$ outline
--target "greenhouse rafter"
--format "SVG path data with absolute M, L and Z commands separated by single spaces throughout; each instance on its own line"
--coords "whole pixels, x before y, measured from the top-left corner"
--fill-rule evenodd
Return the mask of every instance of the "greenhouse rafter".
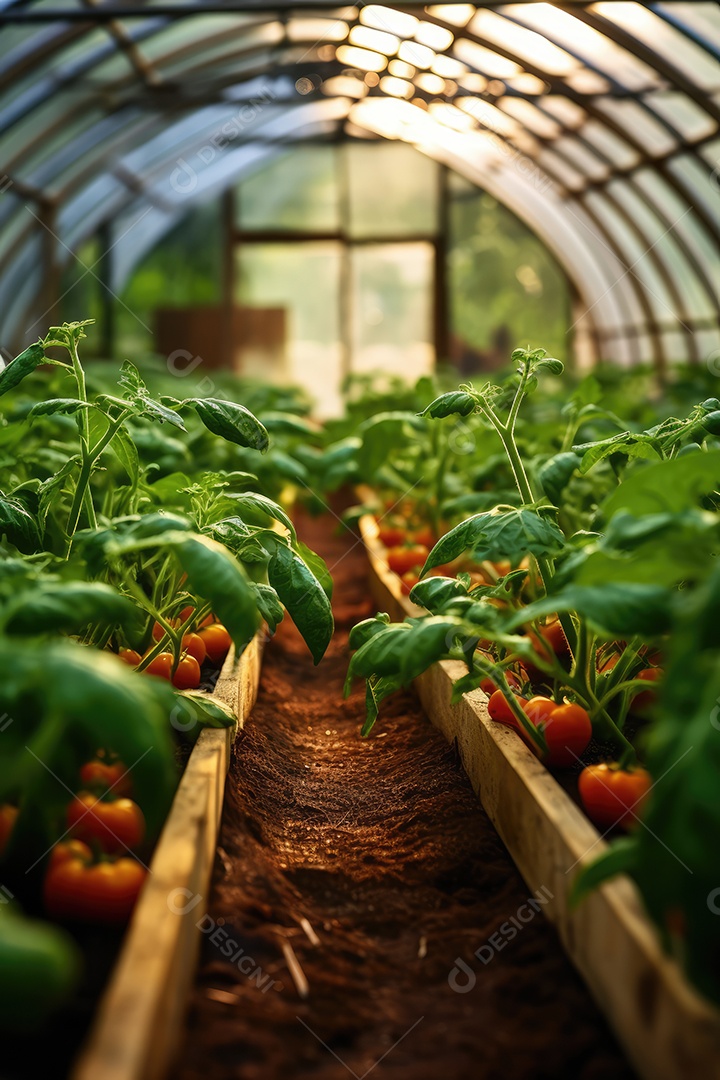
M 662 365 L 678 356 L 696 360 L 717 347 L 718 309 L 714 261 L 720 248 L 717 211 L 720 99 L 720 21 L 715 4 L 660 3 L 492 4 L 340 8 L 324 4 L 137 5 L 48 6 L 31 2 L 3 4 L 0 19 L 6 22 L 0 115 L 0 171 L 5 176 L 0 212 L 0 296 L 6 298 L 4 344 L 22 343 L 28 319 L 53 299 L 52 273 L 38 267 L 38 243 L 56 266 L 65 265 L 84 238 L 122 211 L 143 202 L 164 212 L 169 227 L 180 210 L 222 184 L 236 183 L 249 161 L 242 148 L 275 150 L 304 138 L 402 140 L 457 170 L 507 204 L 547 242 L 578 291 L 602 353 L 620 360 L 652 359 Z M 173 191 L 170 181 L 179 159 L 210 141 L 228 161 L 215 161 L 192 193 Z M 27 276 L 21 290 L 9 285 L 22 265 Z M 568 220 L 559 229 L 555 202 Z M 138 252 L 147 244 L 136 234 Z

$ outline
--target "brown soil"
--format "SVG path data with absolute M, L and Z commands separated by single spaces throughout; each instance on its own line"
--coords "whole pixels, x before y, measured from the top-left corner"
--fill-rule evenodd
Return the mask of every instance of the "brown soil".
M 538 913 L 485 965 L 472 954 L 525 905 L 529 893 L 474 795 L 453 750 L 431 726 L 410 692 L 386 703 L 374 737 L 362 740 L 363 688 L 342 701 L 349 627 L 372 612 L 364 553 L 352 535 L 332 536 L 328 520 L 306 523 L 304 538 L 323 554 L 334 572 L 337 632 L 325 660 L 315 669 L 294 628 L 286 623 L 266 650 L 259 701 L 234 753 L 201 963 L 174 1080 L 343 1080 L 368 1076 L 406 1080 L 515 1080 L 520 1078 L 629 1079 L 632 1075 L 606 1025 L 562 951 L 552 926 Z M 454 993 L 447 980 L 459 956 L 473 969 L 477 982 L 469 993 Z M 281 947 L 290 945 L 309 984 L 309 997 L 300 998 Z M 315 946 L 299 923 L 304 918 L 321 941 Z M 225 950 L 245 953 L 235 964 L 220 953 Z M 214 945 L 209 935 L 215 925 L 222 927 Z

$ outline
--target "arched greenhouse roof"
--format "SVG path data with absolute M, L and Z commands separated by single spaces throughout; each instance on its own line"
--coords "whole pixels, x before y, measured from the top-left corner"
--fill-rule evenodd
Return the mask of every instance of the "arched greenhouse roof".
M 3 345 L 15 347 L 36 336 L 27 325 L 41 316 L 52 280 L 88 237 L 112 222 L 116 290 L 145 252 L 196 202 L 230 187 L 294 143 L 379 138 L 403 140 L 474 181 L 524 220 L 548 245 L 576 287 L 601 355 L 622 363 L 704 358 L 718 348 L 718 298 L 720 166 L 720 10 L 714 2 L 650 3 L 624 2 L 332 6 L 315 3 L 99 2 L 95 0 L 0 0 L 0 304 Z

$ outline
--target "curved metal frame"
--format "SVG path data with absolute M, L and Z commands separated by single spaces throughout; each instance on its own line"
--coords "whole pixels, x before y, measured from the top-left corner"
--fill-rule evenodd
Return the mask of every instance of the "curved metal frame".
M 203 33 L 150 60 L 142 53 L 142 44 L 159 36 L 174 24 L 160 8 L 148 7 L 142 19 L 124 24 L 119 6 L 98 16 L 98 5 L 89 3 L 82 20 L 64 21 L 53 35 L 28 31 L 26 43 L 12 48 L 19 60 L 0 75 L 0 92 L 41 65 L 48 78 L 46 89 L 59 92 L 85 78 L 110 57 L 121 53 L 128 58 L 129 72 L 104 86 L 89 89 L 65 114 L 62 124 L 70 124 L 98 105 L 118 123 L 89 124 L 33 171 L 36 183 L 18 182 L 17 192 L 47 212 L 70 203 L 80 188 L 103 173 L 113 173 L 127 192 L 123 207 L 138 198 L 158 202 L 149 184 L 154 167 L 135 178 L 113 168 L 113 160 L 151 144 L 171 112 L 198 107 L 198 100 L 163 101 L 163 79 L 156 69 L 186 59 L 183 78 L 193 87 L 218 63 L 231 70 L 211 83 L 210 94 L 199 102 L 232 108 L 235 102 L 222 96 L 225 90 L 267 73 L 296 79 L 300 73 L 339 74 L 343 67 L 337 60 L 316 58 L 318 42 L 289 40 L 286 21 L 291 17 L 339 20 L 337 11 L 296 3 L 269 9 L 247 4 L 247 29 L 279 22 L 287 29 L 278 43 L 231 41 L 220 61 L 214 49 L 228 38 L 225 31 Z M 691 142 L 642 95 L 650 91 L 631 92 L 611 73 L 531 21 L 524 22 L 521 8 L 489 3 L 506 22 L 542 35 L 610 85 L 609 97 L 631 99 L 675 141 L 672 152 L 653 157 L 628 127 L 596 104 L 603 94 L 585 95 L 512 50 L 410 5 L 392 5 L 492 50 L 548 84 L 553 94 L 568 98 L 601 127 L 627 144 L 638 158 L 630 167 L 617 167 L 611 156 L 583 135 L 582 126 L 569 128 L 544 106 L 543 98 L 503 87 L 503 95 L 526 97 L 557 126 L 562 138 L 570 139 L 607 170 L 603 180 L 593 179 L 554 139 L 525 128 L 533 140 L 584 177 L 582 190 L 569 189 L 547 160 L 535 164 L 571 212 L 572 204 L 582 211 L 583 242 L 611 275 L 608 253 L 624 270 L 641 322 L 619 296 L 625 314 L 619 323 L 636 359 L 644 358 L 637 347 L 640 333 L 651 334 L 654 361 L 661 367 L 667 359 L 662 335 L 673 329 L 684 334 L 688 359 L 699 359 L 693 330 L 700 321 L 689 316 L 685 282 L 689 271 L 713 310 L 718 308 L 712 269 L 678 231 L 672 237 L 682 260 L 670 259 L 654 245 L 676 225 L 670 208 L 661 205 L 662 189 L 651 199 L 636 180 L 635 174 L 649 165 L 711 240 L 720 246 L 718 224 L 694 196 L 692 178 L 672 168 L 674 159 L 687 155 L 709 176 L 711 169 L 700 148 L 718 137 L 717 129 Z M 584 3 L 554 5 L 651 66 L 674 92 L 684 95 L 718 124 L 720 109 L 679 67 L 646 42 Z M 624 237 L 631 235 L 644 250 L 643 255 L 673 301 L 675 324 L 659 319 L 650 301 L 651 286 L 625 255 Z M 720 27 L 716 42 L 682 21 L 682 13 L 652 2 L 647 9 L 716 60 L 720 55 Z M 77 55 L 59 83 L 51 68 L 68 47 L 74 48 L 100 24 L 109 40 L 85 56 Z M 0 278 L 12 273 L 42 227 L 31 218 L 6 251 Z M 638 222 L 608 186 L 619 181 L 646 204 L 659 229 L 657 237 L 644 223 Z M 9 164 L 0 168 L 12 182 L 12 171 L 37 152 L 50 132 L 45 128 L 21 143 Z M 621 230 L 602 220 L 588 203 L 588 193 L 600 194 Z M 46 94 L 10 119 L 19 132 L 46 98 Z M 34 0 L 0 5 L 0 21 L 14 11 L 33 15 Z M 50 199 L 42 181 L 49 173 L 56 177 L 71 173 Z M 590 308 L 597 300 L 581 280 L 573 282 Z M 542 199 L 527 218 L 541 234 Z M 209 14 L 207 6 L 181 12 L 186 19 Z M 618 325 L 597 328 L 599 337 L 617 335 Z M 212 4 L 212 13 L 232 15 L 239 11 Z M 511 136 L 492 135 L 517 152 Z M 322 97 L 317 92 L 295 102 L 305 105 Z M 0 197 L 0 233 L 12 210 L 4 214 Z M 472 95 L 494 103 L 499 95 Z M 350 28 L 361 19 L 345 20 Z M 416 96 L 430 100 L 419 89 Z M 10 130 L 0 125 L 0 136 Z

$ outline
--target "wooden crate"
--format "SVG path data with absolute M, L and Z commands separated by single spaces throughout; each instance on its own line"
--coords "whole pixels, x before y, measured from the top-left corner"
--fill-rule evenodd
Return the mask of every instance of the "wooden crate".
M 212 729 L 203 729 L 192 751 L 150 864 L 150 874 L 135 909 L 120 955 L 102 999 L 91 1032 L 72 1073 L 72 1080 L 157 1080 L 165 1074 L 182 1026 L 183 1014 L 197 962 L 200 939 L 198 924 L 206 912 L 230 753 L 238 728 Z M 242 727 L 255 702 L 259 681 L 263 638 L 261 630 L 246 649 L 236 667 L 232 651 L 226 661 L 213 695 L 234 710 Z M 185 915 L 179 909 L 189 907 Z
M 622 876 L 596 890 L 576 910 L 570 911 L 567 897 L 576 872 L 607 848 L 600 834 L 549 772 L 511 729 L 489 720 L 486 695 L 480 690 L 464 695 L 460 703 L 451 705 L 452 683 L 468 670 L 462 662 L 439 662 L 416 680 L 416 689 L 429 719 L 449 740 L 455 742 L 472 785 L 533 895 L 541 888 L 553 898 L 541 908 L 556 926 L 565 950 L 585 980 L 640 1075 L 648 1080 L 720 1077 L 720 1012 L 700 997 L 688 983 L 679 967 L 663 953 L 656 931 L 645 914 L 639 892 L 629 878 Z M 422 613 L 401 591 L 399 578 L 388 569 L 374 517 L 368 515 L 359 522 L 371 565 L 370 587 L 379 610 L 387 611 L 394 620 Z

